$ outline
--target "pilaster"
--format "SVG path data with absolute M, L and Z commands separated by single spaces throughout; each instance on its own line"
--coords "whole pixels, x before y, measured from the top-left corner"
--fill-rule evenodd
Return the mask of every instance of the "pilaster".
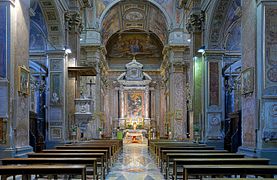
M 203 113 L 204 111 L 203 123 L 204 127 L 203 138 L 206 143 L 214 145 L 219 148 L 223 148 L 224 142 L 224 113 L 223 115 L 224 109 L 224 95 L 222 90 L 223 86 L 223 79 L 221 75 L 222 69 L 223 51 L 217 50 L 206 50 L 204 54 L 204 94 L 205 99 L 204 100 L 204 106 Z
M 29 11 L 30 3 L 27 1 L 21 1 L 8 0 L 4 1 L 0 1 L 0 17 L 1 15 L 0 24 L 1 22 L 0 30 L 1 34 L 0 41 L 0 96 L 1 107 L 0 114 L 0 148 L 1 152 L 0 157 L 15 157 L 26 156 L 26 153 L 32 151 L 32 147 L 29 146 L 29 108 L 28 81 L 29 69 L 28 60 L 29 56 L 28 52 L 29 44 Z M 23 75 L 19 69 L 22 67 L 24 69 L 25 75 L 26 88 L 23 93 L 22 89 L 18 89 L 24 84 L 21 81 Z
M 169 91 L 169 107 L 167 107 L 167 113 L 170 118 L 170 127 L 173 134 L 173 139 L 182 139 L 186 138 L 187 128 L 187 112 L 185 92 L 186 78 L 185 65 L 184 61 L 187 60 L 190 55 L 188 47 L 179 45 L 172 45 L 168 50 L 169 73 L 169 85 L 168 89 Z
M 277 65 L 276 61 L 277 49 L 277 42 L 276 38 L 277 32 L 277 2 L 272 0 L 266 1 L 260 1 L 257 6 L 257 47 L 256 51 L 257 55 L 256 64 L 257 62 L 256 70 L 255 75 L 256 73 L 257 95 L 259 104 L 257 113 L 259 118 L 258 119 L 257 128 L 256 132 L 257 140 L 256 150 L 257 156 L 262 157 L 270 158 L 272 164 L 277 164 L 277 120 Z
M 48 132 L 47 141 L 49 142 L 45 143 L 50 147 L 58 143 L 63 142 L 67 140 L 67 123 L 66 118 L 67 120 L 66 109 L 67 105 L 66 104 L 66 96 L 65 79 L 67 76 L 67 68 L 66 63 L 67 57 L 63 50 L 57 50 L 53 51 L 47 51 L 48 59 L 49 74 L 48 78 L 49 88 L 47 95 L 48 106 L 47 113 Z
M 94 106 L 95 118 L 94 125 L 96 128 L 94 129 L 98 129 L 101 125 L 100 119 L 99 115 L 103 113 L 104 109 L 104 99 L 107 86 L 107 63 L 105 57 L 106 51 L 104 47 L 103 47 L 99 44 L 93 44 L 95 45 L 88 46 L 84 46 L 82 47 L 86 53 L 86 58 L 79 62 L 79 66 L 90 66 L 95 68 L 96 72 L 96 77 L 95 102 Z M 98 138 L 100 136 L 96 134 L 94 138 Z

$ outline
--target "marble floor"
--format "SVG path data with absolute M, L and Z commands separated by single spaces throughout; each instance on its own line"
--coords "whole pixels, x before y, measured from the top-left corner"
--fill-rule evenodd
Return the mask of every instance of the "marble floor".
M 164 178 L 160 172 L 160 170 L 155 163 L 155 161 L 153 160 L 148 152 L 148 148 L 147 144 L 144 144 L 132 143 L 130 144 L 124 144 L 123 149 L 123 150 L 119 156 L 117 161 L 113 166 L 107 176 L 106 179 L 111 180 L 163 180 Z

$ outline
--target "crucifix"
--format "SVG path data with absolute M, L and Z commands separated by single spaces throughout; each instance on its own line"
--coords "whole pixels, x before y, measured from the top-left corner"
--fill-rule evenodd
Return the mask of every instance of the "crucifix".
M 92 98 L 92 85 L 94 85 L 96 84 L 92 82 L 92 79 L 90 79 L 90 82 L 85 84 L 89 85 L 89 98 Z

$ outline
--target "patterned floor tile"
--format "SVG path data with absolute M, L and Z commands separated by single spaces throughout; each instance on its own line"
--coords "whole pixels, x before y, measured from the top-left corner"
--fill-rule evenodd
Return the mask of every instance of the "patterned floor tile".
M 124 144 L 122 153 L 118 156 L 118 160 L 114 164 L 106 178 L 106 179 L 111 180 L 163 180 L 164 178 L 160 172 L 160 170 L 156 165 L 154 161 L 150 156 L 148 152 L 148 149 L 147 144 L 139 144 L 136 143 L 132 144 Z

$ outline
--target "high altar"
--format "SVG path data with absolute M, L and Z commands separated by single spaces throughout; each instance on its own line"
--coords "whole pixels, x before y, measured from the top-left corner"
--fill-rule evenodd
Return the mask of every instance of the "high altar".
M 152 80 L 149 75 L 142 71 L 143 65 L 137 61 L 134 57 L 130 63 L 126 64 L 126 72 L 122 73 L 117 79 L 120 86 L 119 95 L 120 96 L 119 101 L 120 108 L 119 127 L 122 129 L 133 129 L 134 125 L 139 129 L 147 129 L 150 127 L 149 108 L 149 84 Z

